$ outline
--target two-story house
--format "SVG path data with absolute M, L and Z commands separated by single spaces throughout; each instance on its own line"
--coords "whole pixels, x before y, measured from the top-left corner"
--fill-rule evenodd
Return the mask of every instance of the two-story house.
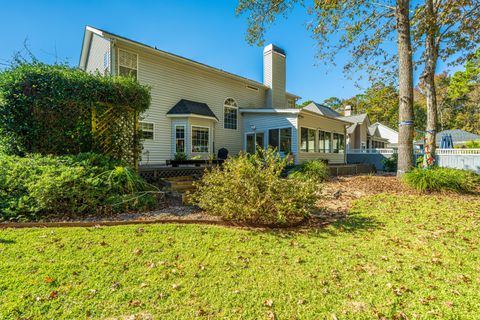
M 296 108 L 297 95 L 286 92 L 286 52 L 271 44 L 263 49 L 263 82 L 259 82 L 212 67 L 93 27 L 86 27 L 81 51 L 80 68 L 89 72 L 135 77 L 138 81 L 151 87 L 151 107 L 142 115 L 141 128 L 144 140 L 143 145 L 142 164 L 163 164 L 178 153 L 205 158 L 212 154 L 216 154 L 220 148 L 226 148 L 232 156 L 242 151 L 254 152 L 256 147 L 274 146 L 283 155 L 292 154 L 297 164 L 309 159 L 325 159 L 332 163 L 345 163 L 345 145 L 346 129 L 351 123 L 345 120 L 323 114 L 317 110 Z

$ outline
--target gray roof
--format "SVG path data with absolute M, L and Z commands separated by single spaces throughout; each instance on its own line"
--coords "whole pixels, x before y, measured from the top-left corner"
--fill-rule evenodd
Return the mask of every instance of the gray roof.
M 450 134 L 454 143 L 457 142 L 462 142 L 480 139 L 480 135 L 468 132 L 463 130 L 457 129 L 454 130 L 445 130 L 437 133 L 436 138 L 436 144 L 440 144 L 443 135 Z
M 355 123 L 361 123 L 365 121 L 368 116 L 366 113 L 362 113 L 364 114 L 357 114 L 349 116 L 340 116 L 339 119 L 340 119 Z
M 354 132 L 358 125 L 359 124 L 355 123 L 354 124 L 348 127 L 347 130 L 347 134 L 352 134 Z
M 376 124 L 374 124 L 368 127 L 368 131 L 369 135 L 374 136 L 375 136 L 375 134 L 377 130 L 378 125 Z
M 303 109 L 317 113 L 319 113 L 325 116 L 332 117 L 339 117 L 340 115 L 339 113 L 329 107 L 315 102 L 311 102 L 311 103 L 304 107 Z
M 184 114 L 189 115 L 191 114 L 205 116 L 214 118 L 218 120 L 218 119 L 206 103 L 197 102 L 184 99 L 181 99 L 178 103 L 167 112 L 167 115 L 182 115 Z

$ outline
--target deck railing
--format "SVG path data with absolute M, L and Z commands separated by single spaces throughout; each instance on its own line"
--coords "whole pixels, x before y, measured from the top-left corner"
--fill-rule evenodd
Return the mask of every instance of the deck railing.
M 436 149 L 436 151 L 435 151 L 437 155 L 480 155 L 480 148 L 476 148 L 478 149 Z
M 351 149 L 347 150 L 347 153 L 352 154 L 392 154 L 397 153 L 397 150 L 396 149 L 386 148 L 381 148 L 376 149 Z

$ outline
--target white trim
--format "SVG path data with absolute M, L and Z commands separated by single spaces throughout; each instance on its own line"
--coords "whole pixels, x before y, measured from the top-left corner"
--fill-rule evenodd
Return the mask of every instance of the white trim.
M 252 108 L 248 109 L 239 109 L 241 113 L 271 113 L 273 114 L 278 113 L 283 114 L 281 113 L 290 114 L 298 114 L 300 113 L 300 109 L 290 109 L 292 108 L 286 109 L 257 109 Z
M 219 121 L 217 118 L 208 116 L 192 114 L 167 114 L 166 117 L 171 118 L 189 118 L 189 117 L 206 119 L 213 120 L 217 122 Z
M 151 139 L 142 139 L 145 141 L 155 141 L 155 124 L 154 122 L 144 121 L 139 121 L 139 128 L 142 132 L 143 131 L 145 130 L 142 130 L 141 125 L 142 123 L 147 124 L 152 124 L 153 126 L 152 132 L 153 134 L 153 138 Z
M 239 109 L 238 104 L 236 99 L 232 97 L 228 97 L 224 99 L 223 106 L 223 129 L 232 130 L 238 130 L 239 126 Z M 236 128 L 226 128 L 225 125 L 225 108 L 235 109 L 236 111 Z M 235 106 L 231 106 L 226 104 L 226 101 L 229 100 L 229 99 L 234 101 Z
M 177 143 L 177 139 L 176 132 L 177 127 L 183 127 L 184 129 L 184 149 L 183 153 L 186 154 L 187 154 L 187 124 L 174 124 L 174 147 L 174 154 L 177 154 L 178 152 L 176 148 L 177 146 L 176 141 Z
M 294 127 L 292 126 L 282 126 L 280 127 L 270 127 L 265 129 L 264 134 L 264 136 L 266 132 L 266 140 L 267 148 L 269 145 L 269 131 L 272 130 L 278 130 L 278 144 L 279 142 L 278 150 L 276 150 L 280 153 L 285 153 L 284 151 L 280 150 L 281 135 L 280 131 L 283 129 L 291 129 L 291 143 L 290 148 L 292 151 L 293 147 L 294 131 Z M 264 137 L 264 147 L 265 145 L 265 135 Z
M 318 148 L 318 130 L 320 129 L 309 127 L 303 126 L 299 126 L 299 135 L 300 141 L 299 148 L 299 152 L 307 154 L 313 153 L 317 153 Z M 314 150 L 312 151 L 302 151 L 301 142 L 302 144 L 302 140 L 301 129 L 303 128 L 311 130 L 314 130 L 315 132 L 314 146 Z M 308 140 L 307 142 L 307 147 L 308 145 Z
M 139 81 L 139 74 L 140 76 L 139 69 L 139 54 L 130 50 L 121 48 L 117 46 L 117 75 L 120 76 L 120 51 L 121 51 L 136 55 L 136 70 L 135 68 L 136 74 L 136 80 Z
M 210 154 L 211 152 L 211 141 L 212 143 L 211 136 L 211 127 L 208 126 L 196 125 L 191 124 L 190 127 L 191 131 L 190 129 L 190 154 Z M 202 128 L 207 128 L 208 130 L 208 148 L 207 152 L 194 152 L 193 149 L 193 127 Z
M 435 152 L 436 155 L 446 155 L 444 156 L 453 155 L 480 155 L 480 148 L 477 149 L 473 148 L 470 149 L 464 148 L 444 149 L 437 148 Z

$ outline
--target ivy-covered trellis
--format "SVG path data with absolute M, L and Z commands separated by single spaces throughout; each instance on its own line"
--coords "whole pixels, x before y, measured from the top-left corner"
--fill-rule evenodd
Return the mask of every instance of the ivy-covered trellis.
M 103 153 L 123 161 L 133 167 L 137 166 L 141 148 L 138 129 L 139 114 L 150 106 L 150 89 L 129 78 L 94 75 L 66 66 L 35 63 L 21 64 L 6 70 L 0 73 L 0 149 L 7 153 L 21 155 L 32 153 L 60 155 L 92 151 Z

